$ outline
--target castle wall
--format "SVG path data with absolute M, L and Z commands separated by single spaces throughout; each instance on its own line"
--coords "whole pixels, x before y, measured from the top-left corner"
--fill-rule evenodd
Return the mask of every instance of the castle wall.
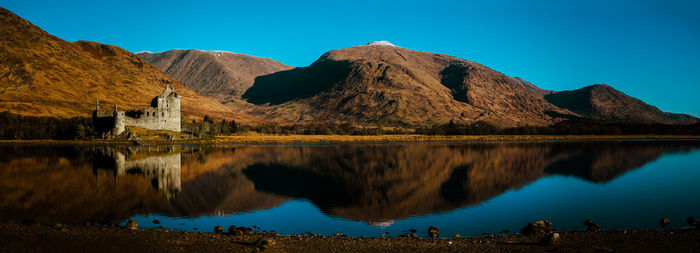
M 116 109 L 116 104 L 114 110 L 100 110 L 98 105 L 96 109 L 93 113 L 93 122 L 100 122 L 113 121 L 113 126 L 110 130 L 112 135 L 118 135 L 125 131 L 127 126 L 139 127 L 152 130 L 166 130 L 180 132 L 181 128 L 180 101 L 180 95 L 176 93 L 168 86 L 162 93 L 151 102 L 151 107 L 147 107 L 139 110 L 136 117 L 131 117 L 131 114 L 127 115 L 125 111 L 120 111 Z
M 181 130 L 180 119 L 180 115 L 169 110 L 162 110 L 159 108 L 147 108 L 141 111 L 145 112 L 138 118 L 133 118 L 125 115 L 122 111 L 117 117 L 119 121 L 115 125 L 115 133 L 119 133 L 123 132 L 125 126 L 131 126 L 140 127 L 153 130 L 166 130 L 180 132 Z M 124 126 L 119 130 L 117 130 L 117 126 Z

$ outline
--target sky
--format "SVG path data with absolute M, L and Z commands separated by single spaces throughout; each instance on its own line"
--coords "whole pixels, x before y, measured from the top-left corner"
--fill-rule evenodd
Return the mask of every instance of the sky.
M 52 34 L 69 41 L 88 40 L 118 46 L 133 52 L 146 51 L 158 52 L 173 49 L 221 50 L 270 58 L 292 66 L 307 66 L 327 51 L 384 40 L 409 49 L 446 54 L 478 62 L 510 76 L 520 77 L 542 88 L 560 91 L 577 89 L 591 84 L 606 83 L 627 94 L 636 97 L 665 111 L 688 113 L 700 118 L 700 81 L 695 77 L 700 70 L 700 9 L 700 1 L 637 0 L 633 1 L 591 0 L 581 1 L 541 0 L 523 1 L 512 0 L 474 1 L 361 1 L 215 1 L 209 0 L 187 1 L 110 1 L 0 0 L 0 5 Z

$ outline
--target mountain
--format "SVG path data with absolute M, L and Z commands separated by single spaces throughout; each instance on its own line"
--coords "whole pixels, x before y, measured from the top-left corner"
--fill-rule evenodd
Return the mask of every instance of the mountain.
M 575 90 L 558 92 L 543 96 L 549 102 L 559 107 L 564 108 L 588 118 L 608 122 L 613 122 L 617 123 L 624 122 L 652 123 L 671 124 L 690 124 L 697 123 L 698 119 L 692 116 L 683 114 L 664 113 L 659 109 L 640 100 L 629 96 L 621 92 L 606 84 L 597 84 Z
M 447 122 L 451 120 L 468 123 L 486 121 L 500 126 L 547 125 L 577 115 L 565 109 L 561 109 L 545 100 L 543 96 L 550 93 L 520 79 L 509 77 L 478 63 L 446 55 L 410 50 L 385 42 L 334 50 L 325 54 L 309 66 L 282 71 L 256 78 L 254 85 L 243 94 L 242 98 L 262 107 L 252 112 L 269 119 L 281 119 L 291 121 L 310 121 L 327 120 L 385 124 L 416 125 Z
M 136 53 L 139 57 L 149 62 L 157 68 L 179 81 L 189 88 L 205 96 L 214 98 L 223 103 L 240 98 L 245 91 L 252 86 L 256 77 L 293 68 L 271 59 L 220 51 L 202 51 L 193 49 L 191 50 L 171 50 L 158 53 L 142 52 Z
M 691 115 L 685 114 L 675 113 L 665 112 L 664 114 L 674 120 L 675 123 L 680 124 L 693 124 L 700 123 L 700 119 L 697 118 Z
M 234 110 L 184 87 L 180 83 L 130 52 L 115 46 L 86 41 L 68 42 L 52 35 L 5 9 L 0 8 L 0 110 L 22 115 L 64 117 L 89 116 L 95 105 L 95 99 L 99 99 L 103 105 L 116 104 L 122 109 L 135 109 L 148 106 L 152 98 L 161 93 L 166 84 L 171 84 L 182 96 L 181 108 L 184 118 L 200 118 L 207 115 L 217 118 L 233 119 L 244 122 L 256 121 L 256 118 Z

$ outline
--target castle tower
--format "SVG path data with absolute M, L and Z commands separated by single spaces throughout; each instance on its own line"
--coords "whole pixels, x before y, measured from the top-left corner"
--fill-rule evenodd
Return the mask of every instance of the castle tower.
M 112 133 L 114 136 L 121 134 L 125 129 L 124 114 L 123 112 L 119 112 L 116 103 L 114 106 L 113 116 L 114 118 L 114 127 Z

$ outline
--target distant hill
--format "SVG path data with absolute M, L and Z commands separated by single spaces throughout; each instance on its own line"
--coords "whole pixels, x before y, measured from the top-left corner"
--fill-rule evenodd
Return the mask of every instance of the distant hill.
M 94 42 L 82 41 L 72 43 L 51 35 L 7 10 L 0 7 L 0 77 L 0 110 L 22 115 L 39 116 L 51 116 L 60 118 L 91 115 L 96 99 L 100 99 L 102 105 L 117 104 L 120 109 L 133 109 L 147 106 L 152 98 L 160 94 L 166 84 L 171 84 L 182 96 L 182 111 L 185 118 L 200 118 L 207 115 L 217 118 L 234 119 L 245 122 L 257 121 L 256 118 L 234 110 L 184 87 L 180 83 L 130 52 L 117 47 Z
M 547 125 L 577 114 L 553 105 L 542 97 L 550 91 L 543 90 L 521 79 L 509 77 L 480 64 L 446 55 L 411 50 L 391 45 L 376 44 L 333 50 L 325 54 L 309 66 L 275 73 L 256 78 L 254 85 L 243 94 L 243 98 L 264 108 L 255 112 L 268 119 L 282 119 L 292 121 L 307 121 L 330 120 L 386 124 L 418 125 L 451 121 L 471 123 L 483 121 L 502 126 Z
M 559 107 L 568 109 L 585 117 L 601 121 L 618 123 L 625 122 L 653 123 L 672 124 L 690 124 L 697 123 L 698 119 L 692 116 L 683 114 L 664 113 L 659 109 L 640 100 L 629 96 L 619 91 L 608 85 L 602 84 L 598 84 L 571 91 L 565 91 L 549 94 L 544 96 L 546 100 Z
M 147 61 L 159 69 L 182 83 L 187 87 L 203 95 L 214 98 L 223 103 L 240 98 L 245 91 L 252 86 L 256 77 L 284 70 L 288 70 L 294 68 L 271 59 L 252 56 L 222 51 L 203 51 L 193 49 L 189 50 L 171 50 L 157 53 L 143 52 L 136 53 L 138 56 Z

